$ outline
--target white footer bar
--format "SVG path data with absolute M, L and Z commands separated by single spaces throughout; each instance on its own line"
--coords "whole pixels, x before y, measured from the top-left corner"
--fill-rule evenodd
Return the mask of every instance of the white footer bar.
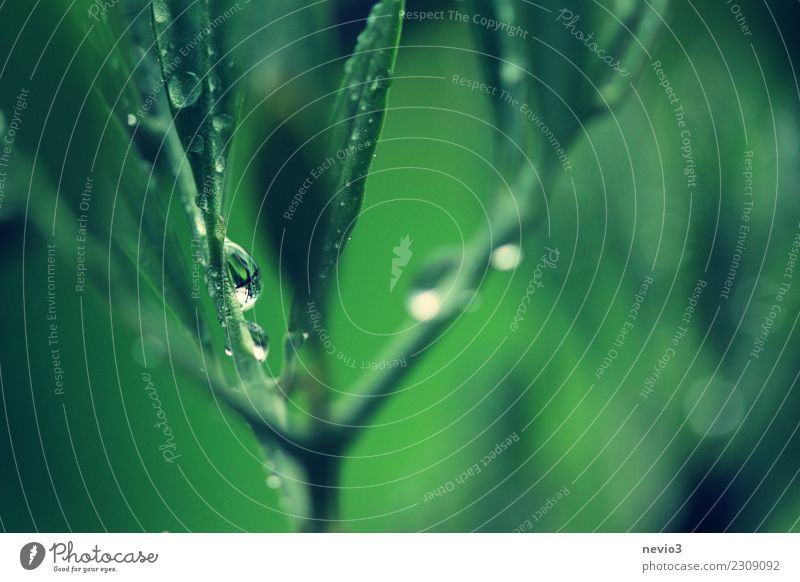
M 183 580 L 194 574 L 205 580 L 224 575 L 224 582 L 255 579 L 270 580 L 378 581 L 479 580 L 641 580 L 800 581 L 800 536 L 796 534 L 322 534 L 312 535 L 288 534 L 0 534 L 0 581 L 67 579 L 78 580 Z

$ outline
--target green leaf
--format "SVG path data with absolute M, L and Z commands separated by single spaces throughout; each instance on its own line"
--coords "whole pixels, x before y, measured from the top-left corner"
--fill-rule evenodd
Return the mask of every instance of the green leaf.
M 205 239 L 208 287 L 220 322 L 225 331 L 242 385 L 269 390 L 271 406 L 270 416 L 282 426 L 285 421 L 285 405 L 279 397 L 274 381 L 269 380 L 256 356 L 256 350 L 229 274 L 226 244 L 226 226 L 222 213 L 227 155 L 235 127 L 238 105 L 234 68 L 225 47 L 222 28 L 241 10 L 238 4 L 225 1 L 180 0 L 168 3 L 156 0 L 152 4 L 152 15 L 161 66 L 176 127 L 183 147 L 187 150 L 198 193 L 197 202 L 202 217 L 204 230 L 199 233 Z
M 329 173 L 334 189 L 311 245 L 308 293 L 314 299 L 322 298 L 326 283 L 333 272 L 361 211 L 368 175 L 384 123 L 389 92 L 401 31 L 404 0 L 382 0 L 373 6 L 364 29 L 358 38 L 354 53 L 344 65 L 345 72 L 332 117 L 332 137 L 330 155 L 336 161 Z M 293 327 L 305 327 L 302 310 L 295 308 Z
M 222 30 L 240 9 L 236 3 L 222 0 L 176 0 L 168 3 L 163 0 L 154 0 L 152 4 L 153 21 L 158 51 L 170 105 L 181 142 L 189 154 L 189 160 L 198 189 L 198 206 L 207 214 L 221 214 L 227 154 L 235 127 L 240 93 L 235 85 L 236 70 L 224 46 Z M 222 227 L 214 220 L 214 226 Z

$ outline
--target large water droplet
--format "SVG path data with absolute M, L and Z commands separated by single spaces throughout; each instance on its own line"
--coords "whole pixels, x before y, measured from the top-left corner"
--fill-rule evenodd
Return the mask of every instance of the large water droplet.
M 521 248 L 515 244 L 505 244 L 496 248 L 491 255 L 491 263 L 494 268 L 501 271 L 506 271 L 514 269 L 520 264 L 522 257 Z
M 225 238 L 225 248 L 227 259 L 228 271 L 238 299 L 242 309 L 246 310 L 252 308 L 261 293 L 262 285 L 259 267 L 249 253 L 237 244 Z
M 254 358 L 260 362 L 266 361 L 269 349 L 269 341 L 268 337 L 262 328 L 255 322 L 248 321 L 246 324 L 254 344 L 254 349 L 253 354 Z M 225 353 L 229 356 L 234 355 L 229 342 L 230 341 L 226 340 Z
M 191 72 L 178 72 L 169 78 L 167 85 L 169 96 L 173 106 L 179 109 L 194 105 L 197 101 L 201 93 L 201 86 L 199 77 L 195 74 Z

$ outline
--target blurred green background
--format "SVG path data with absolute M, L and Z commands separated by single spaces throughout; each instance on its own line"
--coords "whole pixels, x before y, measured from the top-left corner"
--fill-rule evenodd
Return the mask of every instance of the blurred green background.
M 797 3 L 739 1 L 750 34 L 746 34 L 725 2 L 675 2 L 651 58 L 660 61 L 687 115 L 698 185 L 687 190 L 680 130 L 655 72 L 646 67 L 623 103 L 594 117 L 567 151 L 573 170 L 559 173 L 549 192 L 546 219 L 521 233 L 522 261 L 515 270 L 488 272 L 474 304 L 425 351 L 409 358 L 410 372 L 347 454 L 340 482 L 341 531 L 798 531 L 800 527 L 800 398 L 796 389 L 800 282 L 785 274 L 800 227 L 798 147 Z M 185 296 L 193 274 L 189 229 L 169 180 L 151 181 L 152 144 L 132 141 L 128 118 L 144 93 L 130 75 L 147 48 L 128 23 L 149 24 L 143 1 L 100 4 L 81 1 L 0 4 L 0 128 L 11 141 L 0 213 L 2 292 L 0 478 L 0 521 L 5 531 L 289 531 L 291 506 L 265 483 L 268 472 L 250 428 L 211 394 L 203 370 L 214 368 L 236 377 L 223 352 L 222 331 L 211 331 L 217 352 L 201 354 L 173 311 L 208 316 L 210 301 Z M 475 51 L 476 24 L 452 19 L 421 21 L 408 18 L 404 28 L 385 128 L 369 180 L 363 212 L 337 273 L 335 294 L 324 324 L 338 352 L 360 363 L 375 360 L 390 337 L 414 325 L 405 304 L 427 257 L 445 247 L 460 247 L 486 222 L 486 211 L 502 193 L 495 168 L 517 167 L 523 160 L 498 159 L 491 96 L 453 84 L 453 75 L 481 80 L 488 59 Z M 264 291 L 252 314 L 271 337 L 268 371 L 278 374 L 294 279 L 303 268 L 302 227 L 289 228 L 281 216 L 304 179 L 326 156 L 320 139 L 339 79 L 371 4 L 360 1 L 299 2 L 251 0 L 226 25 L 241 41 L 233 54 L 247 77 L 247 95 L 232 159 L 227 234 L 251 252 L 263 271 Z M 599 33 L 618 25 L 604 9 L 629 11 L 631 2 L 520 3 L 520 14 L 583 59 L 591 57 L 554 17 L 566 5 Z M 542 81 L 589 92 L 558 47 L 531 38 L 523 49 L 549 65 Z M 687 330 L 646 399 L 641 393 L 676 332 L 698 279 L 707 282 Z M 347 393 L 362 372 L 331 356 L 302 361 L 330 378 L 332 394 Z M 509 327 L 546 247 L 559 249 L 559 262 L 544 273 L 518 332 Z M 165 462 L 156 414 L 143 374 L 149 374 L 174 437 L 175 462 Z M 409 235 L 414 254 L 394 290 L 388 291 L 394 248 Z M 623 345 L 614 344 L 646 276 L 654 279 Z M 79 215 L 87 215 L 87 287 L 78 292 Z M 408 2 L 408 10 L 455 10 L 474 15 L 467 2 Z M 743 221 L 746 151 L 752 153 L 753 212 Z M 741 256 L 728 298 L 721 295 L 739 242 Z M 511 434 L 520 437 L 484 467 L 480 462 Z M 143 272 L 155 273 L 170 307 L 144 282 Z M 533 146 L 534 166 L 546 168 L 550 146 Z M 318 193 L 303 203 L 306 221 L 325 197 Z M 761 354 L 751 355 L 766 320 L 769 331 Z M 88 175 L 94 180 L 88 210 L 80 207 Z M 309 406 L 301 390 L 289 403 L 298 412 Z M 598 379 L 597 370 L 616 346 L 614 362 Z M 63 394 L 55 384 L 54 357 L 63 371 Z M 183 269 L 173 269 L 165 257 L 182 255 Z M 457 477 L 477 464 L 482 470 L 457 483 Z M 162 207 L 167 219 L 148 222 Z

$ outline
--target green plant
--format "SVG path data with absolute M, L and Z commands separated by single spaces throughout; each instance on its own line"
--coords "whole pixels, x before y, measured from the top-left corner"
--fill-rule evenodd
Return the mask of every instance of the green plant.
M 205 369 L 205 379 L 214 391 L 249 422 L 261 443 L 277 484 L 290 499 L 299 530 L 328 530 L 337 521 L 336 486 L 342 457 L 410 368 L 398 367 L 364 372 L 348 398 L 333 398 L 297 370 L 297 355 L 301 349 L 314 349 L 313 321 L 307 305 L 327 306 L 332 275 L 359 216 L 372 160 L 381 134 L 402 25 L 403 0 L 381 0 L 374 5 L 352 55 L 345 63 L 343 81 L 330 117 L 329 151 L 347 151 L 344 162 L 335 166 L 325 178 L 332 191 L 320 214 L 315 235 L 308 243 L 307 279 L 294 283 L 295 297 L 288 328 L 283 335 L 284 363 L 279 377 L 269 377 L 262 364 L 268 346 L 265 332 L 243 315 L 260 293 L 259 268 L 227 228 L 224 209 L 229 186 L 228 157 L 239 117 L 242 74 L 232 62 L 220 19 L 239 5 L 226 0 L 154 0 L 150 5 L 153 32 L 169 106 L 157 101 L 146 117 L 129 119 L 134 141 L 145 151 L 154 143 L 160 155 L 153 157 L 153 175 L 163 185 L 172 183 L 188 219 L 189 238 L 199 241 L 199 260 L 204 269 L 212 310 L 193 315 L 179 296 L 189 293 L 187 269 L 174 258 L 186 255 L 187 235 L 167 228 L 166 212 L 144 218 L 145 240 L 156 249 L 161 232 L 168 232 L 174 252 L 164 251 L 165 266 L 178 283 L 169 298 L 158 270 L 143 274 L 185 328 L 198 331 L 192 336 L 201 350 L 221 350 L 211 340 L 215 319 L 225 335 L 225 349 L 232 357 L 237 378 L 234 382 Z M 494 102 L 496 133 L 495 156 L 499 171 L 489 221 L 466 243 L 465 260 L 456 273 L 457 256 L 446 255 L 429 259 L 428 278 L 418 289 L 428 302 L 418 325 L 386 346 L 383 361 L 406 360 L 443 331 L 468 305 L 499 247 L 519 249 L 521 233 L 538 229 L 545 218 L 545 196 L 566 172 L 547 135 L 538 134 L 520 119 L 520 112 L 498 100 Z M 585 124 L 608 111 L 627 94 L 630 81 L 592 57 L 586 48 L 539 16 L 521 16 L 517 1 L 474 1 L 474 10 L 499 22 L 518 23 L 534 35 L 551 41 L 569 58 L 558 66 L 575 66 L 587 83 L 576 83 L 570 75 L 560 75 L 563 86 L 549 86 L 536 75 L 552 67 L 552 55 L 483 27 L 475 39 L 485 57 L 487 81 L 523 102 L 533 102 L 560 141 L 560 149 L 566 151 L 579 139 Z M 626 54 L 633 73 L 644 61 L 646 48 L 654 43 L 667 0 L 627 8 L 625 23 L 604 39 L 615 53 Z M 311 393 L 316 421 L 292 416 L 287 409 L 286 396 L 301 387 Z M 141 67 L 149 76 L 139 84 L 144 95 L 153 84 L 154 71 Z M 146 45 L 148 32 L 136 18 L 137 33 Z M 130 95 L 132 101 L 142 103 L 143 96 Z M 133 249 L 121 248 L 130 257 Z

